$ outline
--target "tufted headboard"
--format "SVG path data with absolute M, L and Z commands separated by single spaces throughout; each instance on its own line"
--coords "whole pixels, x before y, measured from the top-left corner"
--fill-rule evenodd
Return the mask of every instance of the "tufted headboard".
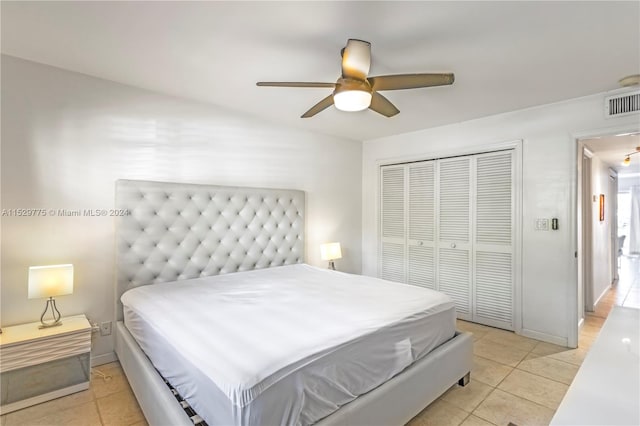
M 271 267 L 304 262 L 304 237 L 305 195 L 304 191 L 124 180 L 117 180 L 116 187 L 116 217 L 117 318 L 122 319 L 121 295 L 130 288 L 143 285 Z

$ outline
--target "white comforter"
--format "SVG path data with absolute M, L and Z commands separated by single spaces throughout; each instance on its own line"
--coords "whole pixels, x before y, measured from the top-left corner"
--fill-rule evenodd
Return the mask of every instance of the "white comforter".
M 302 265 L 281 267 L 139 287 L 128 291 L 121 297 L 125 310 L 125 323 L 155 366 L 209 424 L 305 424 L 315 422 L 361 394 L 377 386 L 405 368 L 417 359 L 453 336 L 455 326 L 453 302 L 447 295 L 427 289 Z M 355 358 L 343 362 L 348 352 Z M 284 395 L 285 390 L 298 395 Z M 276 384 L 283 386 L 275 393 Z

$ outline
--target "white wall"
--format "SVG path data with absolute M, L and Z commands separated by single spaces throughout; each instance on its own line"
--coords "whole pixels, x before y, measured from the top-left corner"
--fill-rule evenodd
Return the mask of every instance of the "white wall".
M 603 110 L 603 94 L 563 102 L 375 140 L 366 141 L 363 148 L 363 274 L 376 275 L 377 229 L 376 219 L 378 163 L 392 159 L 436 158 L 444 153 L 482 151 L 487 145 L 523 139 L 523 202 L 522 283 L 522 334 L 561 344 L 567 344 L 571 328 L 578 329 L 569 307 L 577 303 L 577 283 L 574 232 L 575 219 L 573 193 L 576 183 L 576 164 L 577 152 L 576 137 L 590 132 L 601 134 L 603 130 L 621 127 L 638 127 L 637 115 L 605 120 Z M 535 218 L 559 218 L 559 231 L 534 231 Z
M 335 263 L 340 270 L 359 273 L 361 268 L 361 143 L 279 127 L 211 106 L 161 95 L 131 87 L 2 55 L 2 85 L 1 208 L 98 209 L 114 207 L 114 181 L 120 178 L 301 189 L 307 192 L 307 262 L 315 265 L 326 266 L 319 258 L 319 244 L 330 241 L 341 241 L 344 258 Z M 1 326 L 38 320 L 45 300 L 27 300 L 27 271 L 29 265 L 71 263 L 75 264 L 75 290 L 73 295 L 60 297 L 57 302 L 63 314 L 85 313 L 94 321 L 114 320 L 114 221 L 108 217 L 4 217 L 1 222 L 2 250 Z M 113 351 L 111 338 L 94 338 L 94 357 Z
M 612 265 L 611 252 L 611 231 L 612 215 L 610 197 L 615 195 L 610 193 L 609 180 L 609 166 L 595 155 L 592 159 L 592 174 L 591 178 L 592 186 L 592 257 L 591 261 L 592 273 L 592 291 L 594 306 L 611 285 L 611 268 L 616 266 Z M 599 194 L 605 194 L 605 220 L 600 222 L 599 213 Z M 593 196 L 597 200 L 593 203 Z

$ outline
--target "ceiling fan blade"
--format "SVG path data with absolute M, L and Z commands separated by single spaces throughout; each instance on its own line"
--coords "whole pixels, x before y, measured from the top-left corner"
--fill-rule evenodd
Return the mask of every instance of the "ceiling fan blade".
M 287 87 L 310 88 L 335 88 L 335 83 L 306 82 L 257 82 L 256 85 L 263 87 Z
M 408 89 L 448 85 L 454 83 L 454 74 L 452 73 L 429 74 L 425 73 L 419 74 L 405 74 L 378 76 L 367 79 L 375 91 Z
M 365 41 L 354 39 L 349 39 L 346 46 L 342 51 L 342 74 L 343 78 L 352 78 L 362 80 L 366 79 L 370 69 L 371 61 L 371 44 Z
M 301 118 L 309 118 L 317 114 L 332 105 L 333 105 L 333 95 L 331 94 L 319 102 L 301 116 Z
M 372 95 L 372 99 L 369 108 L 374 111 L 387 117 L 391 117 L 394 116 L 400 112 L 387 98 L 380 94 L 375 91 Z

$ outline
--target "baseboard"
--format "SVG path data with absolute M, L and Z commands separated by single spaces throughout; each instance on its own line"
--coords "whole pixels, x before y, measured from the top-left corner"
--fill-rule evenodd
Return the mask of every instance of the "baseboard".
M 112 362 L 119 360 L 118 359 L 115 352 L 110 352 L 108 353 L 99 355 L 91 357 L 91 366 L 93 367 L 105 364 Z
M 568 346 L 568 339 L 562 337 L 551 335 L 549 334 L 523 328 L 520 334 L 525 337 L 527 337 L 561 346 L 566 347 Z
M 593 306 L 595 312 L 595 309 L 597 305 L 600 301 L 611 288 L 611 285 L 610 285 L 606 287 L 605 288 L 598 298 L 595 301 Z

